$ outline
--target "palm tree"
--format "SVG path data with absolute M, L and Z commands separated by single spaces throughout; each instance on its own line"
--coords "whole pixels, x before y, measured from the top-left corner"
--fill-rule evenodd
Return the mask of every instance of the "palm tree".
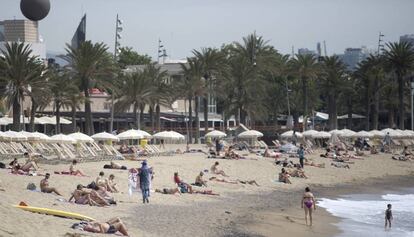
M 224 56 L 218 49 L 208 48 L 202 48 L 201 51 L 193 50 L 194 57 L 198 59 L 201 64 L 202 69 L 201 70 L 203 78 L 206 82 L 204 83 L 205 87 L 203 98 L 204 127 L 205 133 L 209 132 L 208 131 L 208 112 L 209 114 L 208 106 L 208 102 L 209 96 L 214 96 L 215 80 L 219 79 L 222 73 L 223 69 L 225 65 L 225 60 Z
M 85 99 L 85 109 L 86 125 L 85 127 L 86 133 L 90 135 L 94 133 L 93 120 L 90 99 L 90 89 L 101 85 L 109 81 L 106 79 L 112 79 L 115 69 L 113 60 L 110 54 L 107 52 L 108 48 L 104 43 L 96 43 L 94 44 L 90 41 L 86 41 L 77 48 L 75 49 L 68 45 L 66 49 L 67 55 L 63 57 L 69 64 L 68 66 L 72 73 L 72 77 L 77 79 L 80 90 L 84 93 Z
M 324 90 L 323 94 L 327 96 L 329 120 L 329 126 L 331 130 L 337 129 L 337 102 L 338 98 L 342 92 L 344 85 L 346 77 L 346 67 L 342 61 L 336 56 L 331 56 L 329 57 L 324 57 L 322 60 L 323 64 L 322 65 L 322 85 Z
M 0 79 L 2 93 L 1 94 L 5 96 L 7 104 L 12 107 L 13 113 L 13 125 L 12 129 L 16 131 L 20 131 L 20 126 L 21 104 L 24 99 L 25 94 L 30 95 L 30 88 L 36 88 L 38 85 L 43 83 L 45 79 L 42 75 L 44 67 L 38 58 L 31 55 L 32 51 L 29 45 L 25 45 L 22 43 L 15 43 L 7 44 L 5 50 L 0 50 L 5 57 L 0 57 L 0 72 L 1 70 Z
M 133 106 L 133 111 L 135 118 L 135 127 L 140 130 L 141 126 L 141 114 L 138 110 L 140 109 L 142 113 L 142 111 L 146 104 L 149 104 L 151 97 L 155 90 L 155 88 L 152 82 L 151 78 L 146 75 L 147 72 L 145 70 L 131 73 L 122 77 L 122 83 L 121 87 L 120 92 L 116 97 L 117 101 L 115 104 L 116 110 L 126 111 L 130 109 L 131 105 Z
M 85 99 L 84 95 L 79 92 L 79 90 L 78 89 L 77 93 L 68 94 L 68 96 L 67 101 L 68 99 L 68 104 L 67 106 L 71 108 L 72 126 L 72 132 L 78 132 L 76 121 L 76 116 L 77 110 L 80 110 L 80 106 L 85 103 Z M 62 107 L 67 107 L 65 106 L 64 106 Z
M 310 80 L 316 79 L 320 71 L 320 66 L 315 56 L 310 54 L 297 54 L 296 57 L 291 60 L 291 66 L 292 74 L 297 76 L 301 82 L 302 96 L 303 100 L 302 101 L 302 109 L 303 115 L 304 127 L 306 130 L 306 123 L 308 114 L 309 116 L 308 106 L 309 86 Z
M 194 98 L 195 104 L 195 122 L 196 128 L 195 139 L 195 143 L 197 143 L 200 136 L 199 109 L 199 100 L 200 96 L 204 96 L 206 91 L 205 82 L 202 78 L 203 78 L 203 69 L 202 62 L 198 58 L 192 57 L 194 58 L 187 58 L 187 64 L 181 64 L 181 66 L 184 76 L 183 80 L 180 87 L 181 91 L 185 94 L 189 101 L 189 106 L 190 122 L 189 120 L 190 128 L 190 134 L 188 134 L 191 142 L 192 136 L 191 137 L 192 130 L 192 101 Z M 206 119 L 205 122 L 206 125 Z
M 404 130 L 405 113 L 404 96 L 405 78 L 410 71 L 414 68 L 414 49 L 412 45 L 406 42 L 401 42 L 397 43 L 387 43 L 387 49 L 385 55 L 386 60 L 389 67 L 396 77 L 398 83 L 399 115 L 399 125 L 400 129 Z

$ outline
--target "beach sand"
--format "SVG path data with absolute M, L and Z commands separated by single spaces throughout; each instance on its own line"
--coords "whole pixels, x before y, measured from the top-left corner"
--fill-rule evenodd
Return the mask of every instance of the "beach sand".
M 78 177 L 52 174 L 56 171 L 68 170 L 69 164 L 60 164 L 54 165 L 42 164 L 39 173 L 51 172 L 50 186 L 58 189 L 67 201 L 77 184 L 87 185 L 96 178 L 100 171 L 104 171 L 106 177 L 110 174 L 114 174 L 120 193 L 112 194 L 119 204 L 109 207 L 94 207 L 78 205 L 59 200 L 59 196 L 26 190 L 27 183 L 32 182 L 39 186 L 41 176 L 20 176 L 9 174 L 9 170 L 0 170 L 0 184 L 6 191 L 0 191 L 0 236 L 36 236 L 40 237 L 63 236 L 67 233 L 77 233 L 83 236 L 108 236 L 74 230 L 70 227 L 76 220 L 60 218 L 23 211 L 12 206 L 22 201 L 32 206 L 51 208 L 79 213 L 103 221 L 113 217 L 120 217 L 125 223 L 132 236 L 273 236 L 277 235 L 302 236 L 333 236 L 337 230 L 331 223 L 338 221 L 322 209 L 317 209 L 313 228 L 304 226 L 304 215 L 300 205 L 302 190 L 308 185 L 318 196 L 318 190 L 336 190 L 345 185 L 349 187 L 360 185 L 369 180 L 381 180 L 394 175 L 413 176 L 414 162 L 404 162 L 392 160 L 389 154 L 367 156 L 362 160 L 355 160 L 350 169 L 337 168 L 330 166 L 331 160 L 319 157 L 320 151 L 307 156 L 317 163 L 325 163 L 327 168 L 305 167 L 309 179 L 292 178 L 292 185 L 275 182 L 281 167 L 273 165 L 273 160 L 252 155 L 244 160 L 225 160 L 207 159 L 205 154 L 198 153 L 184 154 L 148 158 L 149 165 L 153 167 L 155 172 L 152 188 L 174 188 L 173 173 L 177 171 L 186 182 L 192 183 L 199 172 L 210 168 L 215 161 L 219 161 L 221 168 L 229 175 L 231 180 L 256 180 L 261 186 L 219 183 L 210 181 L 208 188 L 221 196 L 212 196 L 196 194 L 170 195 L 152 193 L 149 204 L 143 204 L 139 193 L 134 193 L 132 197 L 128 195 L 128 171 L 117 170 L 102 170 L 103 165 L 110 161 L 90 162 L 81 162 L 77 167 L 91 177 Z M 117 161 L 129 168 L 141 166 L 139 161 Z M 169 149 L 174 149 L 179 145 L 173 145 Z M 206 178 L 212 177 L 208 172 Z M 185 145 L 180 145 L 182 151 Z M 296 163 L 298 158 L 292 158 Z

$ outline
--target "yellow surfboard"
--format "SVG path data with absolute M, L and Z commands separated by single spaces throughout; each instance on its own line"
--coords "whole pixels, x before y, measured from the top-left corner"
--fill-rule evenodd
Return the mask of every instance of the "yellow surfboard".
M 93 221 L 96 220 L 90 217 L 86 216 L 76 213 L 63 211 L 59 210 L 44 208 L 37 207 L 27 206 L 14 205 L 14 207 L 20 208 L 20 209 L 32 212 L 43 214 L 51 215 L 73 219 L 88 221 Z

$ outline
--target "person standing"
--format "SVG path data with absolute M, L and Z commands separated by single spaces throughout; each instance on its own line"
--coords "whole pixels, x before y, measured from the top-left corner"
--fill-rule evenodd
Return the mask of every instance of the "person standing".
M 383 141 L 385 145 L 384 151 L 386 152 L 390 152 L 391 148 L 390 150 L 391 142 L 391 138 L 389 132 L 387 132 L 385 136 Z
M 220 140 L 218 139 L 215 140 L 216 154 L 218 156 L 220 156 L 220 152 L 221 148 Z
M 300 165 L 303 170 L 304 166 L 304 158 L 305 160 L 304 154 L 305 150 L 304 149 L 303 144 L 301 144 L 297 152 L 298 153 Z
M 142 164 L 141 168 L 140 168 L 138 176 L 139 176 L 140 184 L 141 192 L 142 190 L 143 203 L 149 203 L 150 190 L 151 186 L 151 182 L 153 171 L 152 173 L 152 168 L 149 167 L 147 163 L 147 161 L 143 161 Z
M 295 129 L 293 132 L 292 139 L 292 144 L 296 146 L 297 140 L 298 139 L 297 136 Z
M 393 219 L 392 212 L 391 207 L 392 209 L 392 205 L 390 203 L 389 205 L 388 203 L 387 208 L 385 212 L 385 228 L 387 228 L 387 223 L 389 227 L 390 229 L 391 227 L 391 222 Z
M 305 211 L 305 217 L 306 225 L 308 225 L 308 216 L 309 214 L 310 226 L 312 226 L 312 212 L 317 209 L 316 208 L 314 195 L 311 192 L 309 187 L 305 187 L 305 192 L 302 199 L 301 206 Z

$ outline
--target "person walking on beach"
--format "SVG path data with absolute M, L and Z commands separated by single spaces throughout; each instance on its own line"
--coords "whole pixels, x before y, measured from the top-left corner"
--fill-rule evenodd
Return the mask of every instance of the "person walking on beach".
M 151 186 L 152 170 L 147 164 L 147 161 L 143 161 L 142 163 L 142 167 L 140 168 L 138 176 L 139 176 L 140 184 L 141 192 L 142 190 L 143 203 L 149 203 L 150 190 Z
M 391 138 L 389 132 L 387 132 L 385 136 L 383 141 L 384 145 L 384 152 L 390 152 L 391 140 Z
M 316 208 L 314 195 L 311 192 L 309 187 L 306 187 L 305 190 L 301 203 L 301 209 L 302 207 L 305 211 L 305 217 L 306 225 L 308 225 L 308 216 L 309 214 L 310 226 L 312 226 L 312 212 L 317 209 Z M 312 209 L 313 207 L 313 211 Z
M 297 140 L 298 140 L 296 132 L 296 130 L 293 131 L 292 140 L 292 144 L 296 146 Z
M 305 160 L 304 154 L 305 150 L 304 149 L 303 144 L 301 144 L 300 147 L 297 152 L 298 153 L 300 165 L 303 170 L 304 167 L 304 158 Z
M 385 228 L 387 228 L 387 224 L 388 224 L 389 228 L 391 228 L 391 222 L 393 219 L 392 212 L 391 208 L 392 210 L 392 206 L 393 205 L 389 204 L 388 203 L 387 208 L 385 212 Z

